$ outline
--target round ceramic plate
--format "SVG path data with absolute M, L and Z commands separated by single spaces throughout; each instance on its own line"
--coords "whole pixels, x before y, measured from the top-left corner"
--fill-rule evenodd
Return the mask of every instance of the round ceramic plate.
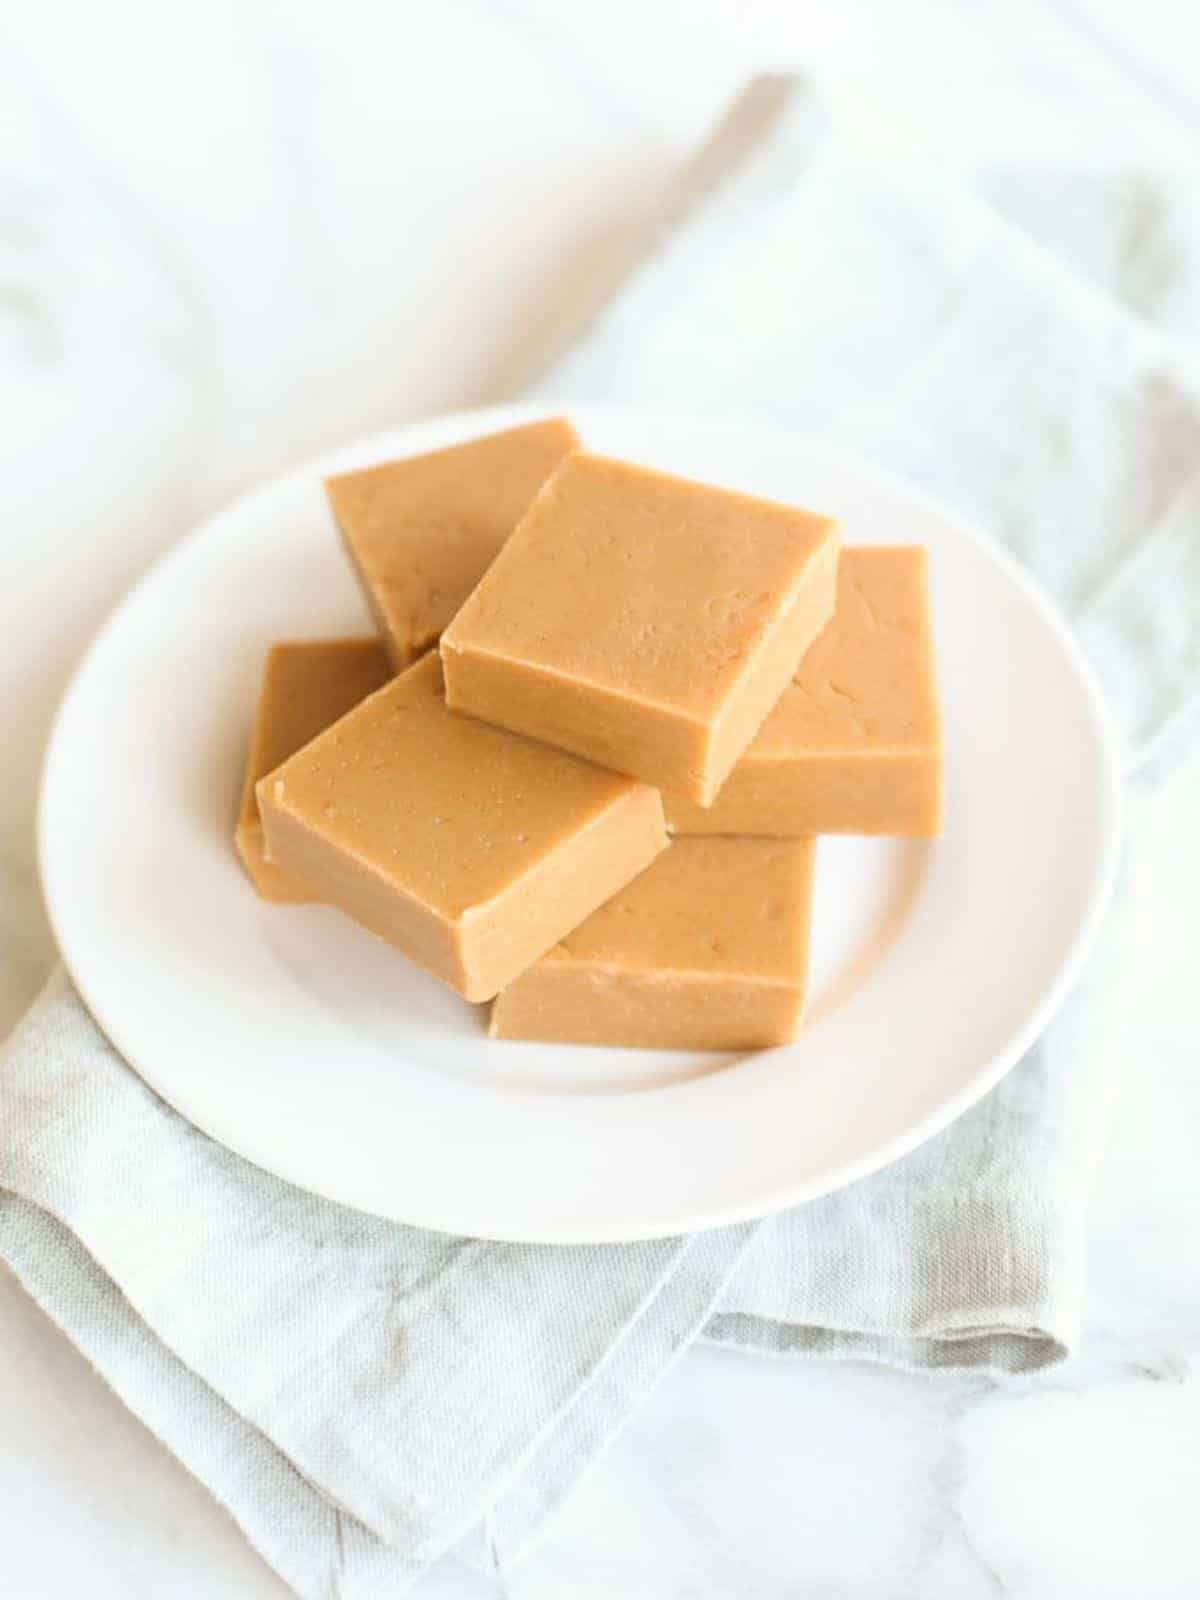
M 783 433 L 583 409 L 571 413 L 591 446 L 659 467 L 839 514 L 846 542 L 924 542 L 930 548 L 947 750 L 947 831 L 937 843 L 823 838 L 818 848 L 811 997 L 807 1025 L 795 1045 L 746 1056 L 640 1052 L 489 1041 L 482 1015 L 330 908 L 266 905 L 255 896 L 230 841 L 264 649 L 275 639 L 369 631 L 366 614 L 329 518 L 320 484 L 327 473 L 432 448 L 524 420 L 524 408 L 453 416 L 372 439 L 249 496 L 189 537 L 122 604 L 90 651 L 62 706 L 43 775 L 40 851 L 46 899 L 66 964 L 100 1025 L 146 1082 L 201 1129 L 262 1167 L 329 1198 L 404 1222 L 500 1239 L 569 1242 L 658 1236 L 759 1215 L 832 1190 L 897 1158 L 960 1114 L 1001 1077 L 1045 1026 L 1083 959 L 1113 878 L 1118 812 L 1116 769 L 1103 709 L 1081 654 L 1052 610 L 1005 554 L 942 505 L 861 462 Z

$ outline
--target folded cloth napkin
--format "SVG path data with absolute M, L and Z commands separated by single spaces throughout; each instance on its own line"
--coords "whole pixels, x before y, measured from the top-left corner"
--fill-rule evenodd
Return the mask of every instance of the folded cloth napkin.
M 1111 996 L 1122 922 L 1116 918 L 1087 980 L 1028 1058 L 978 1107 L 901 1163 L 838 1194 L 762 1223 L 632 1246 L 510 1247 L 391 1225 L 321 1201 L 264 1174 L 199 1134 L 148 1090 L 99 1034 L 65 977 L 57 975 L 6 1048 L 0 1070 L 0 1255 L 125 1401 L 228 1508 L 263 1554 L 303 1597 L 388 1597 L 462 1539 L 484 1563 L 504 1565 L 526 1545 L 599 1447 L 693 1337 L 785 1353 L 870 1357 L 917 1368 L 1033 1369 L 1063 1356 L 1078 1333 L 1086 1195 L 1103 1131 L 1110 1058 L 1098 996 Z M 748 97 L 663 212 L 669 234 L 537 394 L 766 417 L 831 435 L 962 504 L 1016 549 L 1072 616 L 1102 675 L 1122 725 L 1130 769 L 1152 774 L 1184 746 L 1195 719 L 1200 644 L 1200 379 L 1157 333 L 853 109 L 832 104 L 797 81 L 769 81 Z

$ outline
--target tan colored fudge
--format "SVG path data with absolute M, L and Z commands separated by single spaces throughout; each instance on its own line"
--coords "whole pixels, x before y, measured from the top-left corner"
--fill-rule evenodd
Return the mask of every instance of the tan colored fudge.
M 454 708 L 627 772 L 707 807 L 723 782 L 764 721 L 833 610 L 838 548 L 836 525 L 826 517 L 579 451 L 564 460 L 441 639 L 448 703 Z
M 269 854 L 276 866 L 395 946 L 471 1001 L 489 999 L 647 866 L 666 844 L 659 794 L 646 785 L 560 751 L 446 710 L 439 658 L 432 652 L 351 712 L 257 786 Z
M 793 681 L 726 783 L 713 807 L 707 810 L 672 795 L 663 795 L 669 828 L 676 834 L 724 833 L 793 836 L 812 832 L 933 836 L 942 832 L 943 755 L 926 553 L 922 547 L 890 547 L 845 547 L 841 554 L 836 616 L 806 655 Z
M 667 1049 L 749 1049 L 788 1042 L 796 1032 L 805 1000 L 815 840 L 710 838 L 678 839 L 652 866 L 504 990 L 493 1003 L 489 1030 L 495 1037 Z
M 255 791 L 256 783 L 389 679 L 391 671 L 387 655 L 378 639 L 337 639 L 284 641 L 271 647 L 266 660 L 235 833 L 235 845 L 254 884 L 263 898 L 274 901 L 306 901 L 315 898 L 305 886 L 290 879 L 266 859 L 264 834 Z
M 567 420 L 552 418 L 429 453 L 329 478 L 326 488 L 332 511 L 372 612 L 397 670 L 404 668 L 433 645 L 478 582 L 546 479 L 566 454 L 579 446 L 578 435 Z

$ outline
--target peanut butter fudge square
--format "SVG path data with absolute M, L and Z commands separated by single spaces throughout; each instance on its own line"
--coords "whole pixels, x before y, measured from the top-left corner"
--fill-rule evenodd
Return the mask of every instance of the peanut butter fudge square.
M 432 652 L 343 718 L 257 785 L 269 857 L 279 868 L 392 944 L 469 1000 L 486 1001 L 644 869 L 667 844 L 660 798 L 654 788 L 556 749 L 454 713 L 446 708 L 439 657 Z
M 838 546 L 836 526 L 830 518 L 580 451 L 565 458 L 441 639 L 450 707 L 590 758 L 707 807 L 769 714 L 809 646 L 833 613 Z

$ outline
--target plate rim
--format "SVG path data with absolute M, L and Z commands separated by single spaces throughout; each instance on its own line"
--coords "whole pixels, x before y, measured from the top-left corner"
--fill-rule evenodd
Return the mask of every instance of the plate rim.
M 1007 548 L 956 506 L 907 478 L 825 438 L 775 424 L 581 401 L 575 404 L 525 402 L 459 409 L 400 423 L 320 453 L 224 501 L 149 565 L 111 610 L 76 663 L 54 713 L 41 764 L 36 808 L 36 853 L 43 900 L 61 959 L 91 1016 L 114 1050 L 156 1096 L 197 1129 L 259 1170 L 335 1204 L 417 1227 L 501 1242 L 571 1244 L 634 1242 L 751 1221 L 832 1193 L 897 1162 L 950 1125 L 992 1090 L 1043 1034 L 1078 979 L 1095 944 L 1116 883 L 1123 829 L 1124 800 L 1118 738 L 1111 712 L 1082 645 L 1057 606 Z M 772 437 L 822 453 L 833 463 L 869 473 L 874 482 L 914 503 L 980 548 L 1008 576 L 1050 631 L 1073 670 L 1096 735 L 1105 782 L 1098 800 L 1104 837 L 1093 866 L 1083 913 L 1044 993 L 1004 1046 L 963 1085 L 910 1127 L 858 1158 L 745 1200 L 698 1209 L 684 1222 L 679 1217 L 589 1226 L 556 1225 L 550 1207 L 543 1227 L 487 1229 L 477 1218 L 405 1219 L 355 1203 L 301 1177 L 269 1165 L 186 1106 L 187 1097 L 163 1088 L 152 1066 L 133 1058 L 106 1014 L 106 1007 L 76 968 L 53 885 L 50 811 L 56 766 L 60 764 L 72 706 L 106 640 L 117 631 L 142 592 L 205 537 L 212 525 L 280 492 L 342 468 L 346 461 L 394 450 L 396 437 L 403 434 L 413 453 L 439 446 L 425 439 L 499 430 L 539 416 L 585 414 L 635 419 L 647 425 Z

